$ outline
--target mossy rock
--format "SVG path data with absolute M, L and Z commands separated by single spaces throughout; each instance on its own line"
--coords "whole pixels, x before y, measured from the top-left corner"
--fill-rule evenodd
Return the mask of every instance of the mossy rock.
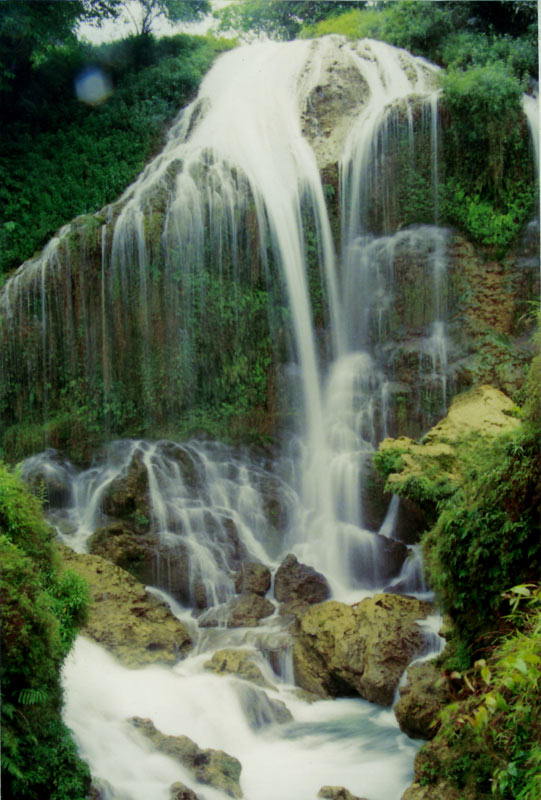
M 265 688 L 273 688 L 263 676 L 261 671 L 254 661 L 255 651 L 227 648 L 215 652 L 212 656 L 210 660 L 204 663 L 204 668 L 213 672 L 218 675 L 233 675 Z
M 163 734 L 156 728 L 151 720 L 133 716 L 129 721 L 137 730 L 150 740 L 157 750 L 176 760 L 190 771 L 198 782 L 208 785 L 235 798 L 242 798 L 242 792 L 239 781 L 242 768 L 241 763 L 235 758 L 220 750 L 198 748 L 197 744 L 187 736 L 175 736 Z
M 413 658 L 422 653 L 425 646 L 424 636 L 416 620 L 424 618 L 431 612 L 431 606 L 414 598 L 388 594 L 377 594 L 353 606 L 334 601 L 311 606 L 301 618 L 293 647 L 293 657 L 296 683 L 302 688 L 321 697 L 359 695 L 367 700 L 385 705 L 391 705 L 402 673 Z
M 418 443 L 406 437 L 382 440 L 374 459 L 375 466 L 387 478 L 386 489 L 397 494 L 414 504 L 414 508 L 424 511 L 427 517 L 427 525 L 435 521 L 435 511 L 438 503 L 452 495 L 460 485 L 461 479 L 460 462 L 460 447 L 476 436 L 480 443 L 502 433 L 512 431 L 520 426 L 520 421 L 514 416 L 515 404 L 502 392 L 490 386 L 480 386 L 455 397 L 445 418 L 436 424 Z
M 422 662 L 408 667 L 406 683 L 399 687 L 400 698 L 394 706 L 395 715 L 402 731 L 412 738 L 432 739 L 436 735 L 439 725 L 439 714 L 446 704 L 451 701 L 451 696 L 441 672 L 433 662 Z
M 127 572 L 98 556 L 75 553 L 63 545 L 58 545 L 61 556 L 66 565 L 86 580 L 90 588 L 91 602 L 88 622 L 82 630 L 83 634 L 96 641 L 107 649 L 127 667 L 136 668 L 149 664 L 158 663 L 173 664 L 185 657 L 192 647 L 191 637 L 182 623 L 173 615 L 168 606 L 146 591 L 145 587 Z

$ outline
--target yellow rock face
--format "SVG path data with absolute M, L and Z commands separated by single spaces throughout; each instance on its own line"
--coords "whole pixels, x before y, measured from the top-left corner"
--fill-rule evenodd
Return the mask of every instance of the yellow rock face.
M 87 581 L 90 590 L 91 600 L 89 619 L 81 633 L 101 644 L 128 667 L 135 668 L 154 663 L 173 664 L 184 657 L 191 648 L 191 639 L 186 629 L 165 604 L 146 591 L 145 587 L 124 570 L 98 556 L 76 554 L 67 547 L 59 546 L 62 558 L 67 567 L 75 571 Z
M 515 407 L 512 401 L 502 392 L 490 386 L 480 386 L 454 398 L 447 415 L 424 436 L 420 444 L 406 437 L 383 440 L 379 447 L 380 454 L 386 451 L 399 453 L 403 466 L 401 470 L 390 474 L 387 479 L 388 488 L 400 494 L 400 488 L 408 479 L 423 476 L 432 479 L 446 480 L 450 483 L 458 483 L 460 476 L 460 467 L 457 446 L 471 436 L 486 437 L 493 437 L 513 430 L 520 426 L 520 420 L 511 415 Z

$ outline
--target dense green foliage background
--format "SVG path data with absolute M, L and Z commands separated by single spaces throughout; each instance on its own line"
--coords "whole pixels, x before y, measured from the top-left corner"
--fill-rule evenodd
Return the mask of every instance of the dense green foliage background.
M 53 532 L 44 521 L 40 503 L 17 476 L 0 463 L 0 554 L 2 565 L 0 580 L 0 601 L 2 609 L 1 647 L 2 729 L 2 788 L 6 797 L 39 800 L 82 800 L 87 794 L 90 780 L 87 767 L 79 758 L 69 731 L 61 720 L 62 694 L 59 679 L 60 667 L 75 638 L 78 628 L 86 618 L 88 599 L 86 584 L 74 572 L 60 571 L 53 543 Z
M 193 95 L 217 52 L 232 45 L 226 41 L 180 35 L 157 41 L 151 36 L 129 38 L 112 44 L 95 47 L 74 41 L 50 48 L 37 66 L 33 67 L 16 93 L 0 91 L 0 122 L 3 132 L 0 148 L 0 274 L 12 270 L 45 244 L 61 225 L 81 214 L 96 211 L 119 196 L 163 142 L 166 125 Z M 74 80 L 92 68 L 98 69 L 111 82 L 112 94 L 97 107 L 78 101 L 74 89 Z

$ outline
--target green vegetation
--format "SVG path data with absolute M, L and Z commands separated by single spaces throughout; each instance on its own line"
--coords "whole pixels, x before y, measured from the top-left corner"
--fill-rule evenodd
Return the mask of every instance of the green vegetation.
M 465 640 L 473 643 L 478 635 L 495 625 L 502 606 L 502 592 L 515 582 L 536 579 L 541 565 L 541 542 L 539 538 L 540 514 L 536 507 L 537 485 L 539 478 L 539 435 L 525 426 L 516 433 L 495 438 L 491 444 L 483 446 L 479 440 L 460 450 L 462 476 L 461 485 L 449 501 L 441 504 L 439 518 L 423 542 L 428 575 L 446 611 L 452 616 Z
M 39 503 L 17 477 L 0 464 L 0 551 L 2 563 L 0 594 L 2 609 L 2 787 L 6 797 L 36 800 L 46 797 L 52 800 L 83 800 L 87 795 L 90 779 L 87 767 L 79 758 L 69 731 L 61 721 L 62 696 L 59 679 L 60 667 L 76 636 L 78 627 L 85 621 L 88 599 L 86 584 L 74 572 L 60 572 L 52 541 L 53 533 L 44 521 Z
M 34 253 L 65 223 L 79 215 L 95 211 L 117 198 L 142 169 L 148 159 L 162 144 L 166 125 L 195 92 L 203 75 L 219 51 L 231 46 L 231 41 L 179 35 L 158 41 L 149 36 L 131 38 L 98 47 L 75 43 L 50 48 L 30 73 L 16 95 L 4 92 L 1 114 L 3 133 L 0 151 L 0 273 L 9 271 Z M 89 70 L 97 70 L 112 91 L 98 106 L 78 101 L 74 91 L 74 80 L 90 74 Z
M 442 724 L 434 740 L 421 750 L 416 760 L 416 777 L 423 786 L 442 785 L 441 797 L 460 797 L 464 800 L 537 800 L 541 790 L 541 707 L 539 689 L 541 658 L 541 590 L 538 584 L 514 585 L 501 599 L 510 611 L 505 620 L 509 631 L 481 658 L 457 670 L 446 660 L 446 674 L 455 689 L 456 700 L 445 708 L 441 716 Z
M 242 32 L 264 33 L 273 38 L 284 39 L 294 39 L 301 30 L 303 22 L 315 23 L 329 16 L 335 16 L 353 7 L 362 9 L 366 4 L 366 0 L 297 0 L 234 0 L 218 12 L 221 30 L 227 30 L 231 29 Z
M 541 567 L 541 465 L 539 445 L 541 438 L 541 348 L 531 364 L 520 425 L 512 432 L 489 438 L 471 434 L 454 443 L 456 470 L 449 497 L 441 497 L 437 491 L 423 499 L 418 492 L 414 499 L 426 509 L 437 507 L 437 520 L 423 536 L 422 543 L 428 577 L 450 622 L 446 627 L 447 646 L 438 663 L 454 696 L 454 701 L 442 711 L 440 727 L 434 739 L 424 746 L 416 758 L 415 781 L 432 789 L 443 800 L 490 800 L 537 800 L 541 790 L 541 706 L 539 689 L 541 657 L 541 589 L 538 584 Z M 380 451 L 374 463 L 386 477 L 401 469 L 405 446 L 399 440 L 394 447 Z M 408 484 L 398 490 L 410 498 Z M 434 471 L 427 476 L 426 487 L 434 478 Z M 541 324 L 536 337 L 541 346 Z M 507 413 L 516 416 L 517 411 L 511 407 Z M 443 481 L 446 467 L 442 463 L 441 476 Z

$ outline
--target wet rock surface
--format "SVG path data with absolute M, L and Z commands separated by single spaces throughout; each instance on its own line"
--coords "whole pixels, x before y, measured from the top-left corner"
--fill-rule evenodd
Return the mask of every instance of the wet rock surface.
M 274 592 L 276 600 L 282 603 L 290 603 L 296 601 L 302 601 L 309 604 L 324 602 L 329 596 L 330 590 L 326 578 L 310 566 L 300 563 L 294 554 L 288 554 L 276 572 L 274 583 Z
M 134 668 L 153 663 L 173 664 L 185 657 L 192 647 L 191 637 L 186 629 L 165 604 L 152 595 L 127 572 L 98 556 L 76 554 L 67 547 L 59 545 L 62 558 L 67 567 L 74 570 L 86 580 L 89 586 L 91 599 L 89 618 L 81 633 L 101 644 L 126 666 Z
M 227 675 L 233 675 L 251 682 L 262 687 L 269 687 L 270 685 L 264 677 L 260 669 L 254 661 L 256 654 L 256 650 L 244 650 L 229 648 L 215 651 L 210 660 L 204 663 L 205 668 L 217 674 Z
M 170 796 L 169 800 L 201 800 L 195 792 L 184 784 L 180 782 L 176 782 L 170 786 Z
M 366 798 L 361 798 L 351 794 L 348 790 L 343 787 L 333 786 L 323 786 L 318 793 L 318 798 L 325 798 L 325 800 L 366 800 Z
M 133 525 L 139 530 L 147 530 L 151 519 L 148 474 L 141 452 L 136 451 L 133 456 L 125 474 L 119 476 L 110 483 L 102 499 L 102 508 L 104 513 L 112 517 L 131 520 Z
M 272 615 L 275 611 L 275 606 L 271 601 L 252 592 L 245 592 L 232 599 L 229 604 L 229 612 L 227 620 L 227 627 L 233 628 L 240 627 L 252 627 L 257 625 L 260 620 Z
M 417 599 L 388 594 L 377 594 L 353 606 L 331 601 L 311 607 L 300 619 L 293 649 L 295 680 L 300 687 L 321 697 L 359 695 L 367 700 L 385 705 L 391 705 L 402 673 L 414 656 L 422 653 L 425 647 L 424 636 L 416 620 L 425 618 L 431 611 L 430 605 Z
M 247 685 L 239 688 L 239 701 L 248 723 L 253 730 L 259 730 L 274 724 L 284 724 L 293 721 L 293 717 L 287 706 L 283 702 L 269 698 L 267 694 L 263 691 Z
M 240 593 L 248 591 L 262 596 L 266 594 L 271 585 L 271 574 L 269 568 L 259 562 L 245 561 L 235 575 L 235 589 L 237 593 Z
M 395 715 L 402 731 L 412 738 L 433 739 L 439 727 L 439 713 L 447 703 L 451 702 L 451 697 L 440 671 L 433 662 L 423 662 L 409 667 L 407 671 L 407 682 L 399 688 L 400 697 L 394 707 Z
M 197 781 L 222 791 L 232 797 L 238 798 L 242 797 L 242 791 L 239 783 L 242 767 L 239 760 L 220 750 L 208 749 L 201 749 L 190 737 L 166 735 L 162 733 L 156 728 L 151 720 L 133 716 L 129 721 L 137 730 L 151 741 L 158 751 L 175 759 L 191 772 Z

